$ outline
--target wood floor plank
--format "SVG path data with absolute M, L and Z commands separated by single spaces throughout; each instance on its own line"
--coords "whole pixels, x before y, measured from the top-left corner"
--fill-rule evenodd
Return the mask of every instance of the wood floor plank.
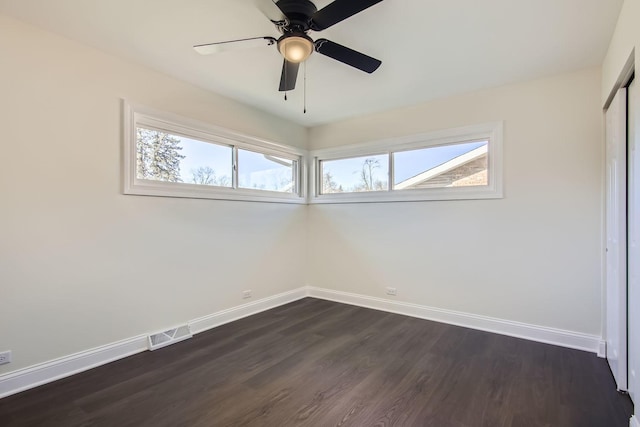
M 382 316 L 378 315 L 376 321 L 370 322 L 370 312 L 359 311 L 359 315 L 351 316 L 351 320 L 362 325 L 357 318 L 365 318 L 369 321 L 366 328 L 361 328 L 357 339 L 353 339 L 348 331 L 352 331 L 351 327 L 342 325 L 342 336 L 336 335 L 337 329 L 332 326 L 328 328 L 312 329 L 319 333 L 326 333 L 331 330 L 327 337 L 328 342 L 343 341 L 343 345 L 337 347 L 332 351 L 319 358 L 312 358 L 311 362 L 306 364 L 305 369 L 294 371 L 288 370 L 278 379 L 263 388 L 267 394 L 265 401 L 269 402 L 274 396 L 279 396 L 291 389 L 292 384 L 297 384 L 299 388 L 295 394 L 295 399 L 284 400 L 279 403 L 278 412 L 271 415 L 273 425 L 303 425 L 308 419 L 315 419 L 318 411 L 324 411 L 343 394 L 345 390 L 354 385 L 364 377 L 371 364 L 368 358 L 377 353 L 372 346 L 378 345 L 382 342 L 372 338 L 381 334 L 394 334 L 389 329 L 384 327 L 384 322 L 392 316 L 386 313 Z M 260 425 L 261 420 L 252 419 L 248 425 Z M 333 319 L 327 319 L 327 323 L 332 323 Z
M 524 427 L 528 426 L 579 427 L 585 426 L 606 427 L 627 426 L 633 407 L 628 397 L 618 394 L 606 362 L 589 353 L 327 301 L 307 298 L 209 330 L 181 343 L 153 352 L 145 352 L 47 385 L 0 400 L 0 427 L 151 426 L 155 427 L 266 426 L 345 426 Z

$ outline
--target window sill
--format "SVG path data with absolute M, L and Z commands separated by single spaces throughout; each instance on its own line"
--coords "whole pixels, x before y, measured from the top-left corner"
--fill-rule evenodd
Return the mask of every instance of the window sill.
M 489 199 L 496 199 L 503 198 L 502 190 L 489 187 L 483 186 L 479 188 L 466 187 L 456 188 L 454 192 L 449 188 L 437 188 L 426 190 L 403 190 L 371 192 L 364 193 L 334 194 L 321 195 L 310 198 L 309 204 L 329 204 L 352 203 L 376 203 L 399 202 L 435 201 L 444 200 L 466 200 Z
M 125 186 L 124 195 L 142 195 L 146 196 L 188 198 L 235 201 L 245 201 L 275 203 L 300 204 L 306 204 L 306 199 L 295 194 L 283 193 L 269 191 L 244 189 L 240 190 L 228 188 L 207 188 L 202 186 L 183 183 L 175 184 L 145 180 L 136 180 L 133 184 Z

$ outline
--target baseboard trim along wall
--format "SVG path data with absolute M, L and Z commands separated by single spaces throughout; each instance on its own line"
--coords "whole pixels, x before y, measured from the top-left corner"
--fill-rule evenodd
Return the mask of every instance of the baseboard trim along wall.
M 397 301 L 327 289 L 312 287 L 308 287 L 308 296 L 343 303 L 430 320 L 504 335 L 596 353 L 599 357 L 604 346 L 604 342 L 600 336 L 592 335 L 552 328 L 533 325 L 512 321 L 438 308 Z
M 0 398 L 5 397 L 79 373 L 144 351 L 148 350 L 147 334 L 145 334 L 60 358 L 22 369 L 17 370 L 0 376 Z M 226 323 L 295 301 L 307 296 L 307 290 L 305 286 L 297 289 L 272 296 L 225 310 L 206 316 L 188 322 L 192 333 L 196 334 Z
M 147 335 L 142 335 L 84 351 L 8 373 L 0 376 L 0 398 L 14 394 L 70 376 L 141 352 L 147 350 Z
M 201 317 L 188 322 L 191 332 L 197 334 L 227 323 L 307 297 L 322 299 L 415 317 L 460 326 L 596 353 L 604 358 L 604 341 L 598 336 L 545 327 L 420 305 L 315 287 L 303 287 L 296 289 Z M 60 358 L 5 374 L 0 376 L 0 398 L 8 396 L 60 379 L 148 350 L 147 334 L 145 334 Z M 640 427 L 635 416 L 630 421 L 632 427 Z
M 601 340 L 598 348 L 597 355 L 600 358 L 606 358 L 606 342 L 605 340 Z
M 227 323 L 264 311 L 307 297 L 307 290 L 305 286 L 297 289 L 258 300 L 209 315 L 194 320 L 189 323 L 192 333 L 197 334 Z

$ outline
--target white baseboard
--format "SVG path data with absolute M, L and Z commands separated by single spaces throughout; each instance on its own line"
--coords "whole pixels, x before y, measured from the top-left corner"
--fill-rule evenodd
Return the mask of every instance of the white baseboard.
M 634 415 L 630 418 L 630 422 L 629 426 L 632 427 L 640 427 L 640 422 L 636 415 Z
M 148 350 L 147 334 L 135 337 L 102 346 L 11 372 L 0 376 L 0 398 L 6 397 L 63 378 Z M 307 296 L 306 286 L 298 289 L 269 297 L 193 320 L 189 323 L 192 333 L 196 334 L 226 323 L 295 301 Z
M 14 394 L 103 365 L 107 363 L 133 355 L 147 350 L 147 335 L 140 336 L 131 338 L 81 352 L 32 366 L 0 376 L 0 398 Z
M 189 324 L 192 333 L 197 334 L 224 324 L 264 311 L 307 297 L 307 290 L 305 286 L 291 291 L 279 294 L 236 307 L 225 310 L 193 320 Z
M 600 336 L 586 334 L 570 331 L 533 325 L 478 315 L 431 307 L 338 291 L 313 287 L 308 287 L 308 295 L 312 297 L 400 314 L 454 325 L 506 335 L 549 344 L 598 353 L 602 347 L 604 342 Z
M 606 342 L 605 340 L 601 340 L 598 349 L 597 356 L 600 358 L 606 358 Z
M 193 335 L 224 324 L 304 298 L 308 296 L 343 303 L 461 326 L 546 343 L 593 352 L 599 354 L 604 352 L 604 341 L 598 336 L 510 321 L 443 309 L 314 287 L 303 287 L 246 304 L 217 312 L 188 322 Z M 8 373 L 0 376 L 0 398 L 14 394 L 142 352 L 148 350 L 147 335 L 141 335 Z M 631 427 L 640 427 L 634 416 L 631 420 Z

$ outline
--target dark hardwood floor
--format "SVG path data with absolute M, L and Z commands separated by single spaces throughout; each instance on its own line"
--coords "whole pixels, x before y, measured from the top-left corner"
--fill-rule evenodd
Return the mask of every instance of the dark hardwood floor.
M 0 400 L 0 426 L 172 426 L 502 426 L 605 427 L 626 426 L 633 409 L 629 398 L 618 394 L 605 361 L 589 353 L 382 312 L 309 298 L 198 334 L 193 339 L 153 352 L 146 352 L 56 382 Z

